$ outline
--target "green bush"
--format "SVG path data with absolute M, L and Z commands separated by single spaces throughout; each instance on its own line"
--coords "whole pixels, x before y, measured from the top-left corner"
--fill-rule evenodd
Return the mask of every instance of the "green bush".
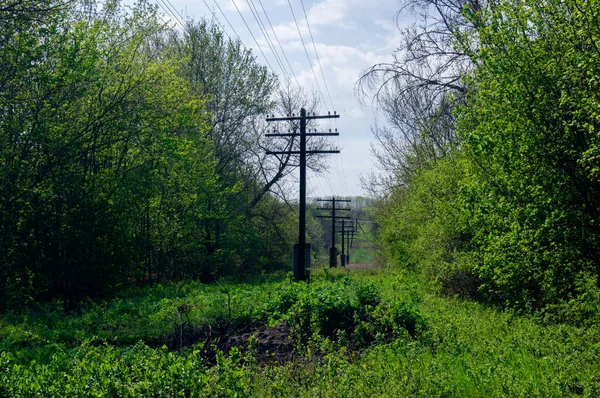
M 375 285 L 345 276 L 335 283 L 320 281 L 309 286 L 301 285 L 293 285 L 284 289 L 270 306 L 276 316 L 270 323 L 274 323 L 284 320 L 290 326 L 292 338 L 300 352 L 305 351 L 307 346 L 326 341 L 341 343 L 357 348 L 367 346 L 376 341 L 388 341 L 408 333 L 411 337 L 416 337 L 426 324 L 414 305 L 401 301 L 383 302 Z

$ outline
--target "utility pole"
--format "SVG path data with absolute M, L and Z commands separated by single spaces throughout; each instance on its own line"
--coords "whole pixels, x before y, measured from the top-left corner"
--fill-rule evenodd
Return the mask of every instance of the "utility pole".
M 306 128 L 307 120 L 339 118 L 339 115 L 334 112 L 334 114 L 322 115 L 308 114 L 304 108 L 301 107 L 300 116 L 288 115 L 287 117 L 275 118 L 273 114 L 272 117 L 266 119 L 267 122 L 278 121 L 300 121 L 300 129 L 299 134 L 294 132 L 286 134 L 265 134 L 269 137 L 294 137 L 299 136 L 299 151 L 266 151 L 270 155 L 299 155 L 300 192 L 299 203 L 299 235 L 298 244 L 295 248 L 294 253 L 294 276 L 297 281 L 307 279 L 306 265 L 307 259 L 307 250 L 310 258 L 310 244 L 307 248 L 306 237 L 306 158 L 308 154 L 330 154 L 339 153 L 339 150 L 306 150 L 306 137 L 315 136 L 336 136 L 340 133 L 307 133 Z
M 321 207 L 317 209 L 320 210 L 331 211 L 331 215 L 327 216 L 316 216 L 319 218 L 331 218 L 332 222 L 331 240 L 330 255 L 330 263 L 329 261 L 330 268 L 337 267 L 337 261 L 335 241 L 336 227 L 336 221 L 340 219 L 346 219 L 351 218 L 346 216 L 336 216 L 336 211 L 350 211 L 350 208 L 340 208 L 336 207 L 336 203 L 348 203 L 352 201 L 344 199 L 336 199 L 334 196 L 330 199 L 317 199 L 317 201 L 322 202 L 331 202 L 331 207 Z
M 336 232 L 341 232 L 342 247 L 341 260 L 341 264 L 344 268 L 349 262 L 349 253 L 351 246 L 350 240 L 350 236 L 354 234 L 356 230 L 355 231 L 354 221 L 352 220 L 349 221 L 349 224 L 347 224 L 347 220 L 343 219 L 341 222 L 341 229 Z
M 341 265 L 344 269 L 346 265 L 345 249 L 344 245 L 345 239 L 345 228 L 346 220 L 342 220 L 341 233 L 342 250 L 341 255 Z
M 345 262 L 346 265 L 349 264 L 349 255 L 351 246 L 350 243 L 350 237 L 353 231 L 354 225 L 354 223 L 352 219 L 350 222 L 350 228 L 347 230 L 346 235 L 347 242 L 346 249 L 347 247 Z
M 347 237 L 348 243 L 347 245 L 346 264 L 350 264 L 350 249 L 352 248 L 354 236 L 357 231 L 357 225 L 358 221 L 354 219 L 351 223 L 351 228 L 347 233 Z

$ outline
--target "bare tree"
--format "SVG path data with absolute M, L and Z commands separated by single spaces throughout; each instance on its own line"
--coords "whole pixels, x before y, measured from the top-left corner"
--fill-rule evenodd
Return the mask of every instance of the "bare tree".
M 363 99 L 372 98 L 374 105 L 382 111 L 386 120 L 386 126 L 373 126 L 372 130 L 377 143 L 371 148 L 382 174 L 374 174 L 363 179 L 363 186 L 373 192 L 382 192 L 398 186 L 408 184 L 417 171 L 426 167 L 447 154 L 450 148 L 458 143 L 454 128 L 453 109 L 463 101 L 467 89 L 461 79 L 473 70 L 472 46 L 478 45 L 474 39 L 476 25 L 481 23 L 481 14 L 484 9 L 495 5 L 494 1 L 462 0 L 406 0 L 397 15 L 397 22 L 404 13 L 409 12 L 416 16 L 417 22 L 402 31 L 400 45 L 393 54 L 394 62 L 377 64 L 365 71 L 357 83 L 357 94 Z M 470 36 L 469 42 L 463 39 Z
M 254 182 L 259 189 L 255 192 L 252 202 L 252 207 L 258 203 L 264 195 L 270 192 L 287 202 L 287 198 L 294 189 L 289 184 L 295 182 L 292 177 L 299 166 L 299 156 L 294 154 L 274 155 L 267 155 L 266 151 L 279 151 L 283 152 L 295 150 L 299 144 L 299 122 L 291 121 L 280 124 L 267 124 L 263 118 L 255 118 L 254 127 L 256 143 L 254 147 L 253 157 L 246 162 L 250 169 L 250 174 L 246 180 Z M 288 83 L 279 89 L 277 96 L 276 106 L 273 111 L 281 115 L 297 115 L 302 107 L 309 113 L 314 113 L 320 103 L 316 94 L 309 95 L 301 89 L 295 89 Z M 314 172 L 319 173 L 326 169 L 326 155 L 307 155 L 307 167 Z M 307 150 L 318 150 L 325 149 L 328 145 L 327 140 L 322 137 L 307 137 Z M 288 137 L 267 137 L 266 134 L 273 131 L 294 134 Z M 319 125 L 313 120 L 307 120 L 307 131 L 315 131 Z

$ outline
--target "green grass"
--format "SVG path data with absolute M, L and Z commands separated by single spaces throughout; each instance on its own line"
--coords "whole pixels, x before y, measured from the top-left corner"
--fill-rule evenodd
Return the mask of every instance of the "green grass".
M 59 304 L 45 306 L 23 314 L 5 313 L 0 319 L 0 396 L 150 396 L 304 396 L 359 397 L 445 396 L 449 397 L 600 396 L 600 334 L 597 329 L 543 324 L 533 317 L 504 312 L 462 299 L 443 297 L 405 272 L 387 270 L 316 271 L 310 287 L 296 285 L 284 278 L 210 286 L 194 282 L 133 289 L 107 301 L 86 303 L 79 314 L 63 316 L 58 309 Z M 182 323 L 182 315 L 192 326 L 215 325 L 228 320 L 254 325 L 287 321 L 309 329 L 302 343 L 304 350 L 296 359 L 283 363 L 258 362 L 252 350 L 235 350 L 208 358 L 202 341 L 173 350 L 151 343 L 169 338 Z M 393 333 L 376 335 L 367 325 L 376 324 L 380 330 L 395 322 L 401 325 L 406 314 L 417 316 L 423 328 L 413 337 L 397 328 Z M 331 308 L 355 318 L 352 330 L 335 333 L 323 319 L 332 316 Z M 371 304 L 363 297 L 376 297 Z M 364 340 L 365 330 L 371 338 Z
M 358 264 L 375 264 L 376 262 L 377 242 L 374 235 L 367 229 L 366 232 L 359 230 L 352 243 L 352 247 L 350 250 L 350 257 L 351 263 Z M 367 225 L 365 228 L 370 228 Z
M 230 317 L 239 320 L 259 320 L 266 317 L 264 309 L 255 303 L 267 303 L 279 288 L 282 282 L 282 278 L 268 278 L 249 282 L 224 282 L 213 285 L 207 285 L 196 282 L 163 285 L 157 284 L 152 287 L 132 288 L 109 300 L 96 302 L 90 300 L 83 303 L 78 314 L 64 315 L 61 309 L 63 305 L 59 302 L 49 303 L 27 312 L 18 314 L 6 313 L 0 317 L 0 348 L 29 347 L 35 348 L 54 343 L 63 344 L 67 347 L 75 347 L 90 339 L 117 345 L 136 344 L 139 340 L 148 342 L 169 336 L 180 325 L 184 323 L 194 325 L 213 325 Z

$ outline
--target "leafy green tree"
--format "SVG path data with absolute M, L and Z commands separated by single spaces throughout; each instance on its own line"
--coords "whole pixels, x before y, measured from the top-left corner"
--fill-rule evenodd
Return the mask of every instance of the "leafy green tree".
M 10 296 L 22 291 L 32 296 L 57 293 L 74 303 L 82 294 L 93 294 L 140 276 L 142 271 L 149 280 L 157 272 L 181 274 L 181 268 L 195 262 L 198 222 L 220 212 L 218 206 L 210 208 L 210 203 L 218 203 L 221 194 L 211 142 L 207 137 L 208 125 L 204 102 L 190 92 L 184 79 L 178 76 L 175 60 L 153 58 L 151 42 L 166 29 L 157 19 L 155 9 L 142 2 L 129 12 L 122 10 L 118 3 L 109 2 L 86 18 L 76 6 L 62 10 L 42 25 L 37 20 L 32 23 L 40 29 L 13 30 L 4 51 L 15 69 L 3 91 L 1 136 L 2 176 L 2 233 L 3 281 Z
M 467 149 L 478 163 L 465 191 L 468 207 L 473 217 L 472 222 L 477 232 L 475 239 L 481 249 L 481 262 L 477 270 L 486 280 L 485 290 L 498 299 L 519 305 L 536 307 L 568 298 L 577 293 L 576 282 L 585 272 L 600 276 L 598 265 L 599 233 L 597 221 L 600 190 L 594 164 L 598 135 L 598 100 L 595 82 L 598 78 L 599 53 L 596 46 L 600 32 L 596 23 L 599 3 L 593 2 L 570 1 L 566 2 L 546 1 L 542 3 L 506 3 L 484 16 L 486 23 L 478 31 L 482 48 L 476 58 L 478 68 L 468 83 L 474 87 L 461 121 L 461 132 Z
M 416 170 L 410 183 L 396 189 L 381 213 L 382 235 L 390 251 L 400 261 L 422 265 L 431 264 L 432 242 L 439 242 L 439 256 L 434 256 L 433 278 L 444 278 L 444 269 L 463 270 L 470 275 L 479 295 L 498 303 L 523 309 L 562 308 L 570 302 L 583 308 L 582 302 L 597 296 L 600 269 L 598 265 L 599 235 L 597 220 L 599 211 L 598 158 L 598 103 L 597 88 L 599 56 L 598 3 L 591 1 L 550 1 L 520 2 L 461 3 L 460 19 L 442 18 L 442 22 L 459 21 L 457 29 L 451 30 L 452 46 L 457 53 L 468 57 L 472 67 L 460 78 L 463 96 L 453 114 L 456 139 L 441 161 L 427 162 Z M 411 159 L 418 159 L 420 146 L 399 153 L 400 162 L 388 156 L 392 164 L 411 165 Z M 416 118 L 426 127 L 428 117 Z M 443 4 L 452 2 L 432 1 L 422 3 Z M 417 131 L 418 138 L 426 129 Z M 437 6 L 434 11 L 443 16 Z

